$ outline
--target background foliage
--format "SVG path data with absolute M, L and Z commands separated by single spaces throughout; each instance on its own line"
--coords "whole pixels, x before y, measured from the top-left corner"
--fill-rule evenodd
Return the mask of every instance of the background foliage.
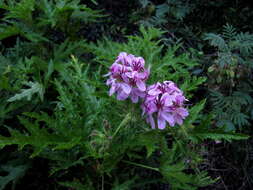
M 176 189 L 251 189 L 253 182 L 253 152 L 251 124 L 253 115 L 252 108 L 252 57 L 253 45 L 251 5 L 244 2 L 235 1 L 165 0 L 111 1 L 89 0 L 1 0 L 0 5 L 0 138 L 0 189 L 19 189 L 24 187 L 28 189 L 111 189 L 115 190 L 136 189 Z M 118 101 L 113 97 L 108 97 L 108 88 L 103 77 L 121 50 L 144 58 L 152 73 L 147 83 L 151 84 L 157 81 L 172 80 L 182 89 L 188 100 L 187 104 L 190 114 L 182 126 L 170 127 L 163 131 L 152 130 L 141 115 L 140 107 L 127 101 Z

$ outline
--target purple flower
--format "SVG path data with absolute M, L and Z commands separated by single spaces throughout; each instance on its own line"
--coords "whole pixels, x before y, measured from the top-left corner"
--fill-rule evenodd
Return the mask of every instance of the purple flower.
M 166 81 L 162 83 L 157 82 L 157 83 L 148 87 L 147 92 L 145 99 L 145 100 L 142 105 L 143 113 L 147 115 L 147 122 L 151 124 L 152 128 L 156 127 L 153 116 L 154 114 L 157 119 L 157 125 L 159 129 L 164 129 L 166 126 L 166 121 L 170 126 L 174 126 L 176 124 L 182 125 L 183 123 L 183 119 L 185 119 L 188 115 L 189 114 L 187 110 L 183 107 L 184 105 L 184 101 L 186 101 L 185 97 L 183 96 L 183 92 L 171 81 Z
M 176 124 L 181 125 L 183 124 L 183 120 L 189 115 L 188 110 L 184 106 L 185 98 L 182 91 L 178 88 L 174 82 L 170 81 L 165 81 L 161 83 L 158 82 L 148 87 L 147 87 L 145 82 L 148 78 L 150 73 L 150 69 L 145 69 L 145 60 L 141 57 L 136 57 L 132 54 L 128 54 L 125 52 L 121 52 L 115 61 L 110 68 L 109 74 L 104 75 L 110 78 L 106 82 L 107 85 L 110 86 L 109 95 L 116 94 L 117 100 L 124 100 L 130 97 L 133 103 L 137 103 L 140 98 L 144 100 L 141 106 L 143 111 L 142 115 L 147 115 L 146 119 L 149 124 L 154 128 L 164 129 L 167 123 L 171 126 L 175 126 Z
M 146 86 L 145 82 L 149 75 L 149 72 L 147 71 L 143 71 L 145 72 L 140 73 L 136 71 L 130 71 L 132 72 L 127 72 L 126 74 L 129 79 L 130 83 L 134 86 L 135 84 L 139 90 L 143 92 L 144 91 L 146 90 Z
M 117 95 L 117 99 L 120 100 L 124 100 L 128 98 L 129 97 L 131 98 L 132 102 L 137 103 L 139 99 L 145 97 L 146 86 L 145 81 L 148 79 L 150 71 L 143 66 L 145 66 L 145 62 L 143 58 L 141 57 L 135 57 L 134 55 L 125 53 L 126 52 L 121 52 L 118 56 L 116 60 L 112 65 L 108 74 L 104 75 L 109 77 L 109 78 L 106 83 L 107 85 L 111 87 L 109 93 L 110 96 L 114 94 L 115 92 Z

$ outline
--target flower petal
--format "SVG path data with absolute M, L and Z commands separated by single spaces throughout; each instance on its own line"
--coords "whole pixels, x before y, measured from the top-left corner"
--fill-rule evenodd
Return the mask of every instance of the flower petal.
M 158 88 L 154 88 L 148 91 L 148 93 L 149 95 L 154 96 L 155 96 L 161 93 L 161 92 Z
M 184 124 L 183 123 L 183 120 L 181 116 L 177 114 L 173 117 L 175 118 L 175 122 L 180 125 Z
M 136 84 L 139 90 L 141 91 L 145 91 L 146 90 L 146 86 L 144 82 L 141 80 L 137 80 Z
M 174 126 L 175 125 L 175 121 L 173 115 L 169 113 L 163 112 L 161 112 L 161 116 L 168 122 L 170 126 Z
M 112 85 L 109 92 L 109 96 L 111 96 L 115 93 L 116 89 L 116 85 Z
M 165 103 L 164 104 L 165 106 L 169 106 L 173 105 L 172 99 L 170 95 L 168 93 L 164 93 L 161 98 L 161 101 Z
M 148 118 L 148 120 L 151 125 L 152 129 L 155 129 L 155 123 L 152 115 L 148 115 L 147 120 Z
M 147 79 L 149 74 L 146 72 L 141 72 L 143 73 L 138 73 L 137 76 L 139 79 Z
M 120 83 L 120 85 L 122 89 L 126 94 L 130 94 L 131 90 L 131 87 L 126 83 Z
M 129 95 L 124 92 L 125 91 L 120 91 L 119 93 L 118 91 L 117 98 L 119 100 L 123 100 L 127 99 Z
M 133 78 L 133 76 L 132 72 L 126 72 L 125 75 L 130 78 Z
M 177 112 L 182 118 L 184 118 L 189 115 L 189 113 L 187 109 L 183 108 L 179 108 L 178 107 Z
M 137 88 L 133 88 L 134 94 L 135 94 L 140 97 L 143 98 L 146 96 L 146 93 L 141 91 Z
M 130 96 L 133 103 L 137 103 L 139 98 L 138 97 L 137 95 L 133 94 L 130 95 Z
M 127 74 L 121 74 L 121 77 L 125 83 L 129 83 L 129 78 L 125 75 Z
M 107 72 L 109 73 L 103 75 L 103 77 L 107 77 L 111 75 L 111 72 Z
M 164 129 L 166 127 L 166 123 L 165 119 L 161 118 L 163 117 L 158 117 L 158 128 L 160 129 Z

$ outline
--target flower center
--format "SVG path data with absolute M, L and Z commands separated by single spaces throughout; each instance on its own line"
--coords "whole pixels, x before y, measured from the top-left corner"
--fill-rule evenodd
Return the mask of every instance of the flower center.
M 133 65 L 133 69 L 134 71 L 138 71 L 143 72 L 144 70 L 142 66 L 139 62 L 134 62 Z
M 162 109 L 164 107 L 164 102 L 163 102 L 160 100 L 160 97 L 158 97 L 158 99 L 155 100 L 155 105 L 156 105 L 157 109 Z M 159 95 L 160 96 L 160 95 Z

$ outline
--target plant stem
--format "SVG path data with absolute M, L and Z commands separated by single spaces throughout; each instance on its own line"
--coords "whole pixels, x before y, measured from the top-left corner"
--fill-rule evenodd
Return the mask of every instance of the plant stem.
M 131 115 L 129 112 L 122 121 L 112 136 L 112 140 L 114 138 L 120 129 L 128 123 L 131 119 Z
M 141 164 L 136 163 L 129 161 L 123 160 L 124 163 L 126 163 L 137 166 L 147 169 L 153 170 L 159 172 L 159 168 L 156 168 L 148 166 Z
M 182 130 L 186 138 L 188 135 L 188 134 L 186 130 L 184 125 L 180 125 L 182 126 L 180 127 Z
M 104 190 L 104 173 L 102 176 L 102 186 L 101 190 Z

